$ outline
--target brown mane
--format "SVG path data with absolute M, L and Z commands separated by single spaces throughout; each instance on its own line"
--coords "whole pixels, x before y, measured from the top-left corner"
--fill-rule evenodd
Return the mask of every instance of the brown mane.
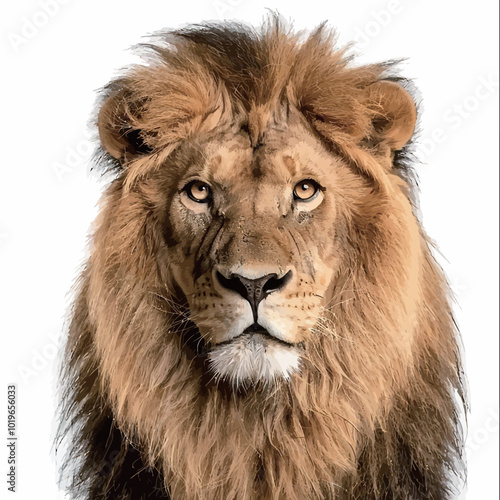
M 69 434 L 71 450 L 63 474 L 71 476 L 71 498 L 101 499 L 339 499 L 448 499 L 452 496 L 454 475 L 463 475 L 462 446 L 459 419 L 464 396 L 457 330 L 453 320 L 448 285 L 431 252 L 431 244 L 408 202 L 414 187 L 405 172 L 404 121 L 387 112 L 388 104 L 378 92 L 380 82 L 395 82 L 406 88 L 409 83 L 394 76 L 391 63 L 354 67 L 344 51 L 334 49 L 334 37 L 323 25 L 306 38 L 289 30 L 274 16 L 259 32 L 238 24 L 205 25 L 157 34 L 151 44 L 142 48 L 147 64 L 133 67 L 103 90 L 99 107 L 99 122 L 101 167 L 116 173 L 104 195 L 94 235 L 91 256 L 80 279 L 66 348 L 60 439 Z M 317 336 L 308 341 L 301 374 L 271 389 L 260 385 L 234 393 L 231 387 L 216 383 L 205 370 L 207 345 L 195 326 L 186 300 L 169 270 L 168 215 L 157 188 L 164 164 L 174 169 L 184 160 L 179 146 L 197 137 L 213 137 L 234 125 L 247 128 L 254 149 L 261 147 L 269 123 L 286 119 L 291 109 L 297 109 L 329 153 L 342 159 L 352 182 L 341 192 L 337 236 L 343 260 L 328 291 L 328 303 L 315 329 Z

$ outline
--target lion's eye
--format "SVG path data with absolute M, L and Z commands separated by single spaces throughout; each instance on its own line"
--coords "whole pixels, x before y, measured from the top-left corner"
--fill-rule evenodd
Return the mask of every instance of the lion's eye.
M 211 189 L 209 185 L 201 181 L 193 181 L 187 185 L 184 189 L 190 199 L 198 203 L 207 203 L 211 200 L 212 194 Z
M 317 196 L 321 189 L 318 183 L 310 179 L 306 179 L 301 181 L 295 185 L 293 193 L 296 200 L 303 201 L 312 201 Z

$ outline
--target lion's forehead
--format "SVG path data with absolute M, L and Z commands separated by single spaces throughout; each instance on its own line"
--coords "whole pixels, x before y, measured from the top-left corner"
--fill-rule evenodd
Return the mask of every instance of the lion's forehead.
M 313 177 L 326 182 L 334 176 L 332 165 L 336 162 L 335 158 L 328 154 L 320 142 L 305 131 L 297 129 L 275 130 L 271 129 L 266 135 L 265 141 L 261 148 L 256 148 L 251 145 L 248 135 L 243 133 L 231 134 L 215 140 L 209 141 L 204 145 L 203 160 L 199 166 L 199 175 L 207 180 L 236 191 L 244 191 L 253 185 L 263 194 L 267 188 L 280 188 L 302 178 Z

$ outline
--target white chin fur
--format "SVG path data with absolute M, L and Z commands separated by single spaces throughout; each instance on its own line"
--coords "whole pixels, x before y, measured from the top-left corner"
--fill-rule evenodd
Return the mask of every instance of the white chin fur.
M 227 379 L 236 385 L 254 384 L 261 381 L 267 384 L 272 383 L 281 378 L 287 380 L 292 374 L 300 370 L 300 349 L 294 346 L 288 346 L 268 338 L 260 334 L 255 333 L 241 335 L 233 341 L 213 348 L 209 353 L 210 366 L 217 380 L 222 379 Z

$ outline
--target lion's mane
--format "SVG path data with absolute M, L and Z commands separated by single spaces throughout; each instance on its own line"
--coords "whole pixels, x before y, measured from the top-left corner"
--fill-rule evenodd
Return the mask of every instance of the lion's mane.
M 150 45 L 142 47 L 148 64 L 134 67 L 103 90 L 101 104 L 118 93 L 133 125 L 128 132 L 136 148 L 121 163 L 101 149 L 99 165 L 115 174 L 104 194 L 92 241 L 91 255 L 78 282 L 64 361 L 60 440 L 66 435 L 70 451 L 62 474 L 70 477 L 72 498 L 99 499 L 292 499 L 448 499 L 452 493 L 453 474 L 462 475 L 460 412 L 464 396 L 457 330 L 453 320 L 448 285 L 431 252 L 431 244 L 413 211 L 403 207 L 396 192 L 411 198 L 414 188 L 404 149 L 391 156 L 376 148 L 377 109 L 362 98 L 362 90 L 380 81 L 406 82 L 392 75 L 392 63 L 354 67 L 343 51 L 334 49 L 332 35 L 322 26 L 306 38 L 289 30 L 275 17 L 260 32 L 235 24 L 204 25 L 156 35 Z M 316 340 L 309 342 L 301 373 L 271 389 L 259 386 L 239 392 L 216 382 L 205 374 L 205 346 L 189 314 L 188 304 L 168 271 L 164 215 L 145 172 L 154 171 L 154 161 L 164 161 L 187 136 L 216 128 L 236 111 L 248 113 L 255 129 L 277 102 L 288 101 L 300 110 L 329 150 L 346 160 L 364 181 L 362 192 L 344 193 L 354 201 L 349 212 L 340 215 L 337 235 L 343 247 L 342 265 L 334 280 L 324 317 L 318 319 Z

